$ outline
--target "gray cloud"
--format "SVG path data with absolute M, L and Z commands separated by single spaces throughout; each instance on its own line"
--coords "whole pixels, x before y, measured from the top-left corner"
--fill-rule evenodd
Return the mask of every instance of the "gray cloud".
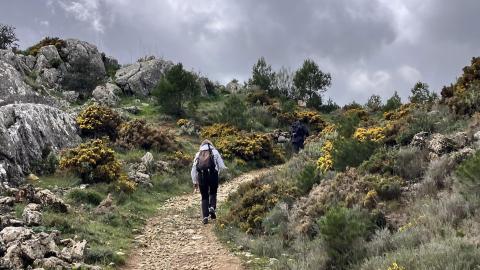
M 416 80 L 426 81 L 437 91 L 443 84 L 452 82 L 472 56 L 480 55 L 479 45 L 480 37 L 476 25 L 476 13 L 480 8 L 480 2 L 475 0 L 450 1 L 446 0 L 362 0 L 354 1 L 304 0 L 294 1 L 282 0 L 258 1 L 210 0 L 206 1 L 186 0 L 182 1 L 168 0 L 161 1 L 151 0 L 136 1 L 130 0 L 50 0 L 46 1 L 26 0 L 17 0 L 1 6 L 0 12 L 1 22 L 16 25 L 22 47 L 29 46 L 44 36 L 76 37 L 95 43 L 100 49 L 126 63 L 132 62 L 143 55 L 152 54 L 183 63 L 187 66 L 208 76 L 212 79 L 226 82 L 234 77 L 245 81 L 249 76 L 252 66 L 261 55 L 276 68 L 283 66 L 298 68 L 306 57 L 315 59 L 323 70 L 332 73 L 334 86 L 326 93 L 341 104 L 355 99 L 363 103 L 373 92 L 387 98 L 397 89 L 405 99 L 410 88 Z

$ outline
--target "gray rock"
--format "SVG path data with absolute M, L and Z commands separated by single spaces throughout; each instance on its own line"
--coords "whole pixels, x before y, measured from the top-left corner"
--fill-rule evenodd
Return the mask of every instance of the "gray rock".
M 19 242 L 18 241 L 9 245 L 3 258 L 1 259 L 0 264 L 1 265 L 6 269 L 24 269 L 25 265 L 25 264 L 22 257 L 22 252 L 21 247 Z
M 141 110 L 140 109 L 138 106 L 129 106 L 127 107 L 123 107 L 122 109 L 127 112 L 135 115 L 139 114 Z
M 100 214 L 111 213 L 115 208 L 113 201 L 113 199 L 111 193 L 109 193 L 105 199 L 96 207 L 94 211 L 96 214 Z
M 242 85 L 240 83 L 233 81 L 232 81 L 227 84 L 225 89 L 229 92 L 235 94 L 241 92 L 243 89 Z
M 35 194 L 35 201 L 40 203 L 43 206 L 48 206 L 53 208 L 58 211 L 63 212 L 68 212 L 70 206 L 48 189 L 44 189 L 44 190 L 37 191 Z
M 115 79 L 116 84 L 120 86 L 125 93 L 141 96 L 148 96 L 166 72 L 173 64 L 172 62 L 155 59 L 151 59 L 151 60 L 139 62 L 127 66 L 120 69 L 116 72 Z
M 117 106 L 120 100 L 121 99 L 117 96 L 122 93 L 122 91 L 117 85 L 110 83 L 106 83 L 106 84 L 98 86 L 95 88 L 92 94 L 94 99 L 100 104 L 112 107 Z
M 0 181 L 11 181 L 15 182 L 22 181 L 22 176 L 30 171 L 32 162 L 40 161 L 42 158 L 42 151 L 48 147 L 56 151 L 63 148 L 77 145 L 81 140 L 77 133 L 77 128 L 74 119 L 69 115 L 55 108 L 46 105 L 34 104 L 12 104 L 0 107 L 0 165 L 7 173 L 8 179 L 0 179 Z
M 57 48 L 53 45 L 47 45 L 49 46 L 45 46 L 39 49 L 37 57 L 38 59 L 39 55 L 43 55 L 49 63 L 59 62 L 57 63 L 63 62 L 58 52 Z
M 37 100 L 43 99 L 38 93 L 34 92 L 30 86 L 26 84 L 22 75 L 14 66 L 9 63 L 5 61 L 0 59 L 0 104 L 4 104 L 18 102 L 22 101 Z
M 27 228 L 21 227 L 6 227 L 0 231 L 0 239 L 6 244 L 7 244 L 16 240 L 20 241 L 30 239 L 33 234 L 33 231 Z
M 415 134 L 410 143 L 410 145 L 415 147 L 422 148 L 426 146 L 429 133 L 427 132 L 420 132 L 416 134 Z
M 66 91 L 62 93 L 64 98 L 68 101 L 68 102 L 73 103 L 77 102 L 79 98 L 79 93 L 75 91 Z
M 428 149 L 432 152 L 437 155 L 441 155 L 447 153 L 448 153 L 455 149 L 455 145 L 449 138 L 444 135 L 438 133 L 434 133 L 430 138 L 427 144 Z
M 476 131 L 478 132 L 474 133 L 473 137 L 475 141 L 480 141 L 480 131 Z
M 284 143 L 288 142 L 288 140 L 285 136 L 281 135 L 280 135 L 277 140 L 278 143 Z
M 92 92 L 96 86 L 103 82 L 107 78 L 102 56 L 94 45 L 81 41 L 73 39 L 65 40 L 65 47 L 61 49 L 61 54 L 65 64 L 62 78 L 59 83 L 63 89 L 73 90 L 79 92 L 81 97 L 90 97 Z
M 2 205 L 13 206 L 15 202 L 15 198 L 13 197 L 4 197 L 0 198 L 0 205 Z
M 469 140 L 467 132 L 458 132 L 448 137 L 455 145 L 456 149 L 460 149 L 464 147 L 468 144 Z
M 23 220 L 27 226 L 33 226 L 40 225 L 42 220 L 42 213 L 40 212 L 41 206 L 42 205 L 31 203 L 24 208 L 22 215 Z
M 466 148 L 463 148 L 458 151 L 457 151 L 450 153 L 450 157 L 458 164 L 467 158 L 475 153 L 475 152 L 476 151 L 469 147 L 464 147 Z
M 70 264 L 56 257 L 47 257 L 49 258 L 38 259 L 33 262 L 34 267 L 40 267 L 46 269 L 71 269 L 71 268 Z
M 84 256 L 84 252 L 87 244 L 86 240 L 81 241 L 83 242 L 74 242 L 73 245 L 63 248 L 61 252 L 59 257 L 69 262 L 75 262 L 82 261 Z
M 154 166 L 154 159 L 153 155 L 149 152 L 147 152 L 141 159 L 142 163 L 144 164 L 147 169 L 147 171 L 150 171 L 149 168 L 153 168 Z

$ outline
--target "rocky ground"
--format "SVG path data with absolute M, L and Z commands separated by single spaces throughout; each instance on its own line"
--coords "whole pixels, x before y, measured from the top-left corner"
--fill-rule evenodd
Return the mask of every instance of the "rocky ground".
M 148 222 L 143 232 L 136 239 L 137 245 L 123 269 L 189 269 L 193 270 L 208 269 L 223 269 L 237 270 L 244 269 L 240 259 L 228 251 L 216 238 L 212 229 L 215 224 L 202 225 L 199 206 L 200 195 L 198 192 L 172 198 L 159 209 L 159 214 Z M 235 190 L 240 184 L 253 180 L 272 169 L 263 169 L 244 174 L 220 186 L 218 194 L 218 204 L 224 202 L 229 194 Z

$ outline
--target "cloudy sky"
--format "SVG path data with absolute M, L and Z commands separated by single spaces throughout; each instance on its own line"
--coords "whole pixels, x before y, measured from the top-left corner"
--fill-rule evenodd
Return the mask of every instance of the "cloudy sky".
M 473 56 L 480 56 L 479 0 L 248 0 L 14 0 L 3 0 L 0 10 L 0 23 L 16 26 L 22 49 L 27 47 L 45 36 L 71 37 L 93 42 L 101 50 L 125 63 L 130 63 L 144 55 L 155 55 L 178 62 L 213 79 L 225 83 L 234 78 L 241 80 L 248 79 L 253 64 L 263 55 L 275 70 L 283 66 L 296 70 L 306 57 L 314 59 L 323 71 L 332 73 L 333 85 L 326 94 L 341 104 L 355 100 L 364 103 L 371 94 L 378 94 L 385 98 L 391 96 L 395 89 L 406 99 L 415 81 L 425 81 L 437 92 L 445 84 L 452 83 Z

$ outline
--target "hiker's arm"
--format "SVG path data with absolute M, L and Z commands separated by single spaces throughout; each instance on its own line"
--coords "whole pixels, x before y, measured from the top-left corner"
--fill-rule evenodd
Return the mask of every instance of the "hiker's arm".
M 217 150 L 215 150 L 214 155 L 218 168 L 219 172 L 223 171 L 223 170 L 227 169 L 227 168 L 220 154 Z
M 192 167 L 191 172 L 191 176 L 193 184 L 198 184 L 198 173 L 196 167 L 198 159 L 198 152 L 195 156 Z

